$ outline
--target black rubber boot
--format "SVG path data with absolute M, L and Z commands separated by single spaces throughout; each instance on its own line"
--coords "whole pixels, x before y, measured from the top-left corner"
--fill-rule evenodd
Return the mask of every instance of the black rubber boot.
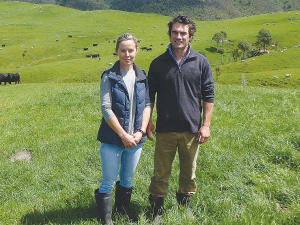
M 181 205 L 186 206 L 186 208 L 188 208 L 190 204 L 191 200 L 191 195 L 179 193 L 176 190 L 176 196 L 178 204 Z
M 151 195 L 149 197 L 150 204 L 153 212 L 153 220 L 155 220 L 159 217 L 161 217 L 163 213 L 164 199 L 163 197 L 154 198 L 153 199 Z
M 132 190 L 132 186 L 131 188 L 127 188 L 122 186 L 120 186 L 120 181 L 117 181 L 116 184 L 115 201 L 115 207 L 116 213 L 118 213 L 122 215 L 126 215 L 128 211 L 131 198 Z
M 112 225 L 113 223 L 111 218 L 112 214 L 112 192 L 108 193 L 99 193 L 98 190 L 100 189 L 96 189 L 95 192 L 94 192 L 97 205 L 97 210 L 99 215 L 98 219 L 99 219 L 104 223 L 102 224 L 107 224 Z

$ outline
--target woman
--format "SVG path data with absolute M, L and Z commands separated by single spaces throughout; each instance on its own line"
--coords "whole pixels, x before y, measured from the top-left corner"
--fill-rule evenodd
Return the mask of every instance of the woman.
M 112 214 L 112 190 L 116 181 L 120 165 L 120 180 L 116 185 L 115 202 L 116 212 L 124 215 L 129 206 L 132 190 L 132 179 L 142 151 L 142 144 L 146 139 L 146 130 L 150 116 L 150 104 L 147 79 L 144 71 L 138 68 L 138 66 L 134 63 L 136 55 L 138 51 L 137 40 L 132 34 L 125 33 L 118 38 L 115 50 L 119 58 L 112 68 L 104 72 L 101 79 L 100 93 L 101 107 L 103 116 L 97 139 L 101 142 L 100 153 L 102 168 L 102 179 L 99 189 L 95 190 L 95 196 L 100 219 L 106 224 L 112 224 L 111 216 Z

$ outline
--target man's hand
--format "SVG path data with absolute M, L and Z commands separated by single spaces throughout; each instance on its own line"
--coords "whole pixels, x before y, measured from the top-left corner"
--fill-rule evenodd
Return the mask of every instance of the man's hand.
M 153 141 L 153 139 L 152 135 L 155 136 L 155 127 L 151 120 L 150 120 L 147 127 L 146 131 L 148 139 L 152 141 Z
M 203 144 L 203 143 L 207 142 L 210 137 L 210 128 L 207 126 L 203 126 L 199 129 L 197 139 L 195 139 L 199 141 L 199 144 Z

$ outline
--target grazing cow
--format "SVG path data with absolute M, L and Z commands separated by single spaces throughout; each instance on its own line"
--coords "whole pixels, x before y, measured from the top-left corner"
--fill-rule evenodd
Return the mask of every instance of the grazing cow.
M 72 35 L 68 35 L 69 38 L 72 38 Z
M 2 43 L 2 47 L 5 47 L 7 45 L 3 44 Z
M 146 50 L 148 48 L 146 47 L 141 47 L 141 50 Z
M 6 86 L 7 81 L 8 83 L 9 75 L 6 73 L 1 73 L 0 76 L 0 84 L 1 86 L 3 81 Z
M 97 47 L 99 45 L 97 44 L 93 44 L 93 47 Z
M 152 51 L 152 48 L 146 48 L 147 51 Z
M 87 58 L 91 58 L 93 56 L 91 54 L 87 54 L 86 57 Z
M 85 48 L 82 50 L 87 51 L 88 51 L 88 48 Z
M 15 82 L 15 84 L 20 83 L 20 77 L 19 73 L 15 73 L 17 74 L 11 74 L 11 78 L 10 82 Z
M 2 73 L 4 74 L 0 74 L 0 84 L 1 86 L 3 81 L 6 86 L 6 82 L 7 83 L 11 84 L 11 82 L 15 82 L 15 84 L 20 83 L 20 76 L 17 72 L 16 74 L 10 73 Z
M 100 54 L 92 54 L 92 58 L 95 58 L 100 57 Z

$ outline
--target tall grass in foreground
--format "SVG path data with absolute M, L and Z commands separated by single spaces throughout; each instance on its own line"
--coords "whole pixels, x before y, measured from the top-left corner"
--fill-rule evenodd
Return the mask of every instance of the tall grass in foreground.
M 198 191 L 193 197 L 191 205 L 192 214 L 187 214 L 183 208 L 178 208 L 175 197 L 175 192 L 178 187 L 178 179 L 179 165 L 178 158 L 174 159 L 172 175 L 170 179 L 169 195 L 166 200 L 165 213 L 162 224 L 300 224 L 300 189 L 299 182 L 300 160 L 300 132 L 299 127 L 300 117 L 299 90 L 270 89 L 241 86 L 228 86 L 216 85 L 216 96 L 215 109 L 212 124 L 212 135 L 209 142 L 201 146 L 198 161 L 197 179 Z M 101 117 L 99 102 L 99 84 L 22 84 L 16 85 L 0 86 L 1 111 L 0 116 L 0 161 L 1 165 L 0 180 L 0 224 L 97 224 L 93 191 L 98 187 L 101 176 L 101 163 L 98 154 L 100 143 L 95 140 Z M 134 190 L 132 198 L 132 211 L 130 215 L 131 222 L 137 224 L 151 224 L 150 208 L 147 200 L 148 188 L 153 171 L 153 153 L 155 144 L 147 140 L 134 180 Z M 30 149 L 33 157 L 31 162 L 24 161 L 10 162 L 10 156 L 24 148 Z M 128 223 L 125 219 L 114 217 L 116 224 Z

